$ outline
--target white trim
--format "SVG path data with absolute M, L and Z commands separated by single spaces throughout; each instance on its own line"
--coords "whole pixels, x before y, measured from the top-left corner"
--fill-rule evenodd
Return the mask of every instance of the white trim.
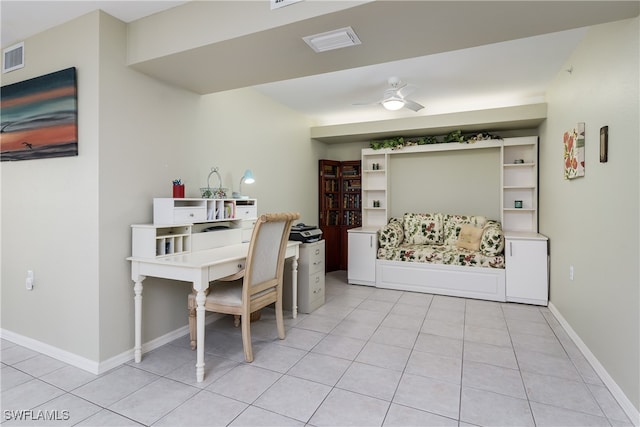
M 553 303 L 549 302 L 548 308 L 552 313 L 591 365 L 617 401 L 631 421 L 636 426 L 640 426 L 640 412 L 635 407 L 615 381 L 609 374 L 604 367 L 572 328 Z
M 133 348 L 113 357 L 101 362 L 97 362 L 83 357 L 51 345 L 4 329 L 0 329 L 0 338 L 5 339 L 21 346 L 48 356 L 60 361 L 89 372 L 93 374 L 98 375 L 123 364 L 133 360 L 134 356 L 134 352 Z M 160 347 L 188 333 L 189 329 L 188 325 L 177 329 L 143 344 L 142 349 L 143 354 Z M 210 313 L 206 319 L 206 324 L 209 324 L 223 316 L 217 313 Z
M 99 371 L 99 363 L 94 361 L 51 345 L 4 329 L 0 329 L 0 337 L 16 344 L 76 367 L 97 375 Z

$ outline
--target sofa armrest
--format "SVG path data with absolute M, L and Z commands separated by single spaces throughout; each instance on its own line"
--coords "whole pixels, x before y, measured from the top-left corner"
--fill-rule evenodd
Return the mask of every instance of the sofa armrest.
M 504 250 L 504 234 L 499 222 L 489 220 L 483 228 L 483 232 L 480 244 L 480 250 L 484 255 L 493 256 L 501 255 Z
M 380 230 L 378 234 L 379 247 L 384 248 L 397 247 L 403 242 L 404 238 L 404 232 L 402 222 L 396 221 L 392 218 L 389 223 Z

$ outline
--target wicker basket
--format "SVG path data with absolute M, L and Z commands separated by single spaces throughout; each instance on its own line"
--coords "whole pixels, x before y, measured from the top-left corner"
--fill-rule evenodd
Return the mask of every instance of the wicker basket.
M 261 317 L 261 310 L 257 310 L 257 311 L 251 313 L 250 316 L 250 321 L 253 322 L 259 320 Z

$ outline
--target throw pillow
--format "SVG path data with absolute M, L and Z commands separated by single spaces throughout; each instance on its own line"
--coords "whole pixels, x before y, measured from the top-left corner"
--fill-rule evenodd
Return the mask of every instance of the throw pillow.
M 403 219 L 404 237 L 406 244 L 442 244 L 442 214 L 438 213 L 405 213 Z
M 488 256 L 497 256 L 502 254 L 504 249 L 504 235 L 500 223 L 496 221 L 488 221 L 484 229 L 480 247 L 482 253 Z
M 379 235 L 379 248 L 396 247 L 403 241 L 404 237 L 402 223 L 392 220 L 387 225 L 380 230 Z
M 478 228 L 483 228 L 488 220 L 483 216 L 475 216 L 459 215 L 445 214 L 443 217 L 443 222 L 444 244 L 448 246 L 456 246 L 461 226 L 464 224 L 470 224 Z
M 460 248 L 476 251 L 480 249 L 480 241 L 482 237 L 483 229 L 475 227 L 470 224 L 462 224 L 456 245 L 456 246 Z

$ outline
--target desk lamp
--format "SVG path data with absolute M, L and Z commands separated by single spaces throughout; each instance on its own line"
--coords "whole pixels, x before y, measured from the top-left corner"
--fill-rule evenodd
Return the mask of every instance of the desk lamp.
M 247 169 L 241 179 L 239 185 L 239 190 L 236 194 L 234 191 L 233 196 L 234 198 L 243 199 L 245 199 L 249 197 L 247 196 L 243 196 L 242 193 L 242 184 L 243 182 L 249 184 L 251 184 L 255 182 L 253 175 L 251 170 Z

